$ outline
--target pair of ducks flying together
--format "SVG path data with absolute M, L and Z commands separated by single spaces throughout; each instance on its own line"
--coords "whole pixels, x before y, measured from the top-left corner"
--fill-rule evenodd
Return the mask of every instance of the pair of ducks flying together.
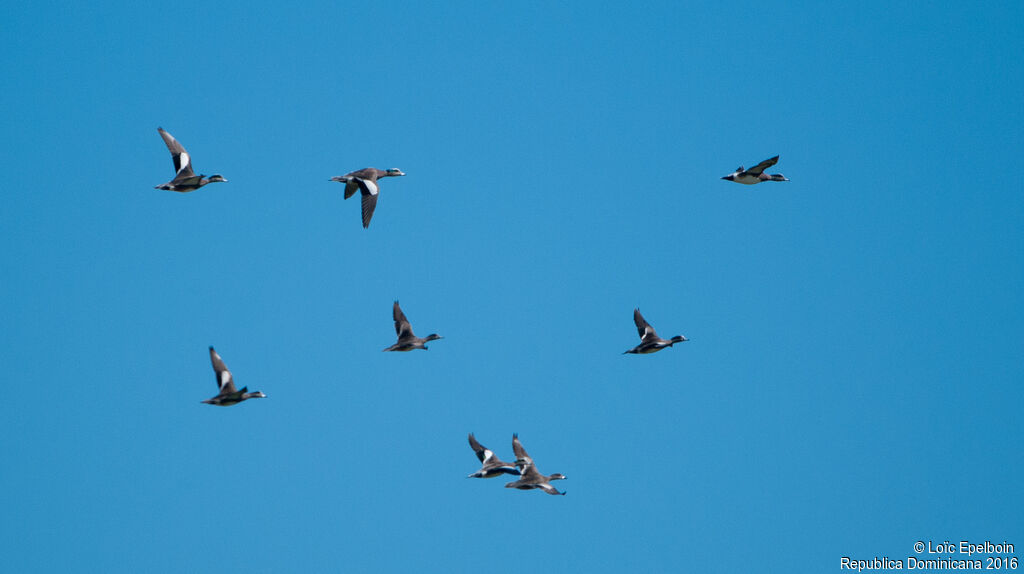
M 379 192 L 378 179 L 385 177 L 402 176 L 407 175 L 397 168 L 384 170 L 368 167 L 340 176 L 333 177 L 330 181 L 345 183 L 344 199 L 348 200 L 358 190 L 362 196 L 361 207 L 363 228 L 368 228 L 375 209 Z M 210 183 L 227 182 L 225 178 L 218 174 L 213 175 L 208 178 L 203 174 L 197 175 L 193 171 L 189 154 L 177 140 L 162 128 L 157 128 L 172 156 L 176 176 L 170 181 L 154 188 L 179 192 L 192 192 Z M 781 174 L 764 174 L 764 170 L 778 162 L 779 156 L 775 156 L 748 170 L 741 166 L 733 173 L 721 178 L 743 184 L 750 185 L 766 181 L 790 181 Z
M 552 495 L 565 495 L 551 485 L 549 481 L 567 479 L 565 475 L 558 473 L 543 475 L 537 469 L 533 460 L 527 453 L 518 438 L 518 434 L 513 434 L 513 450 L 516 457 L 514 464 L 510 464 L 502 461 L 489 449 L 480 444 L 475 438 L 473 433 L 469 433 L 468 438 L 471 447 L 482 464 L 481 469 L 467 476 L 467 478 L 493 478 L 504 474 L 519 476 L 518 480 L 506 484 L 505 488 L 514 488 L 523 490 L 538 489 Z
M 379 192 L 378 179 L 383 177 L 404 176 L 403 172 L 396 168 L 381 170 L 374 168 L 365 168 L 340 176 L 333 177 L 330 181 L 345 183 L 344 199 L 348 199 L 358 190 L 362 195 L 362 220 L 363 228 L 368 228 L 375 209 Z M 190 156 L 181 144 L 170 134 L 161 128 L 157 128 L 172 156 L 176 176 L 169 182 L 156 186 L 155 189 L 167 190 L 179 192 L 189 192 L 194 191 L 210 183 L 228 182 L 222 175 L 213 175 L 208 178 L 204 174 L 196 175 L 192 169 Z

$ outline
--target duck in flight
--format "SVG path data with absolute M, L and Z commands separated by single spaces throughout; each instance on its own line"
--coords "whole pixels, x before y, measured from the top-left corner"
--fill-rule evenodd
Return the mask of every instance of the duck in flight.
M 216 396 L 200 402 L 220 406 L 231 406 L 251 398 L 265 398 L 266 396 L 262 391 L 248 392 L 247 387 L 243 387 L 240 391 L 236 390 L 232 375 L 221 358 L 211 345 L 209 351 L 212 365 L 216 375 L 217 383 L 220 393 Z
M 477 471 L 467 476 L 473 478 L 491 478 L 506 474 L 518 476 L 521 474 L 518 468 L 514 465 L 502 461 L 489 449 L 480 444 L 475 438 L 473 433 L 469 433 L 468 438 L 471 447 L 482 464 L 482 467 Z
M 776 164 L 780 156 L 775 156 L 763 161 L 753 168 L 746 171 L 742 165 L 733 173 L 721 178 L 722 179 L 748 185 L 752 185 L 765 181 L 791 181 L 781 174 L 765 174 L 764 170 Z
M 393 305 L 393 317 L 395 329 L 398 337 L 397 342 L 382 351 L 399 351 L 406 352 L 415 349 L 420 349 L 429 350 L 424 343 L 444 338 L 436 333 L 431 334 L 424 338 L 416 337 L 413 332 L 410 323 L 401 309 L 397 300 Z
M 658 336 L 654 329 L 644 318 L 641 314 L 638 309 L 634 309 L 634 319 L 641 341 L 639 345 L 631 349 L 624 352 L 624 354 L 647 354 L 656 352 L 680 342 L 689 341 L 685 336 L 678 335 L 669 340 L 663 339 Z
M 565 492 L 561 492 L 551 485 L 549 481 L 566 479 L 567 477 L 560 473 L 545 476 L 538 471 L 532 459 L 527 453 L 518 438 L 517 434 L 513 434 L 513 449 L 516 456 L 515 464 L 519 467 L 521 474 L 521 479 L 506 484 L 505 488 L 514 488 L 523 490 L 540 489 L 551 495 L 565 495 Z
M 361 192 L 362 198 L 362 222 L 363 228 L 368 228 L 376 206 L 379 190 L 378 179 L 383 177 L 402 176 L 407 175 L 397 168 L 382 170 L 369 167 L 360 170 L 354 171 L 342 176 L 334 176 L 330 181 L 340 182 L 345 184 L 344 200 L 350 198 L 357 190 Z
M 193 171 L 189 155 L 182 145 L 170 134 L 161 128 L 157 128 L 172 156 L 176 174 L 174 178 L 168 182 L 155 187 L 155 189 L 167 190 L 179 192 L 188 192 L 196 190 L 209 183 L 228 181 L 220 175 L 213 175 L 208 178 L 201 174 L 197 176 Z

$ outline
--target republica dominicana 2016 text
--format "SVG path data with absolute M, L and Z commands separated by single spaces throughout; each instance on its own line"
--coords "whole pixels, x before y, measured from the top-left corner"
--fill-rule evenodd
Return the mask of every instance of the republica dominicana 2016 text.
M 905 559 L 895 559 L 888 557 L 876 557 L 865 560 L 843 556 L 841 560 L 840 568 L 859 571 L 870 570 L 1003 570 L 1017 570 L 1019 562 L 1017 557 L 988 556 L 981 559 L 947 558 L 918 558 L 911 555 Z

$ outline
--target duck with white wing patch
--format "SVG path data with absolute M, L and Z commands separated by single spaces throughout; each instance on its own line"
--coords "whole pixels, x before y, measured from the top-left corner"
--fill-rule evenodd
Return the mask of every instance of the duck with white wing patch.
M 262 391 L 249 392 L 246 386 L 240 390 L 236 390 L 232 375 L 217 352 L 210 345 L 209 350 L 211 362 L 216 375 L 219 395 L 200 402 L 220 406 L 231 406 L 251 398 L 267 398 Z
M 196 190 L 210 183 L 223 182 L 228 181 L 220 175 L 213 175 L 207 178 L 203 174 L 197 175 L 193 172 L 190 155 L 178 141 L 162 128 L 157 128 L 172 156 L 176 173 L 173 180 L 155 187 L 155 189 L 167 190 L 179 192 L 188 192 Z
M 370 167 L 355 171 L 342 176 L 334 176 L 330 181 L 345 183 L 345 190 L 344 199 L 348 199 L 358 190 L 362 195 L 362 224 L 364 228 L 368 228 L 375 209 L 379 192 L 378 179 L 385 177 L 403 176 L 407 174 L 396 168 L 384 170 Z
M 756 166 L 748 170 L 741 166 L 733 173 L 722 177 L 721 179 L 743 184 L 747 185 L 751 185 L 766 181 L 791 181 L 781 174 L 765 174 L 764 170 L 776 164 L 780 156 L 775 156 L 763 161 Z

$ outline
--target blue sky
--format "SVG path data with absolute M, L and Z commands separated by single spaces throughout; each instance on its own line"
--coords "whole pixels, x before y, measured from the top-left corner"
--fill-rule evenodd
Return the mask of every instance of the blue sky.
M 1024 185 L 1014 170 L 1023 145 L 1021 4 L 915 6 L 723 3 L 566 4 L 272 3 L 6 3 L 2 7 L 2 155 L 6 160 L 0 258 L 1 554 L 9 571 L 200 572 L 375 571 L 569 571 L 818 572 L 838 570 L 840 557 L 911 556 L 917 540 L 1006 540 L 1023 548 L 1020 444 L 1024 263 Z M 505 489 L 502 480 L 467 480 L 478 464 L 465 440 L 469 431 L 507 460 L 516 431 L 543 473 L 564 472 L 565 498 Z M 361 229 L 358 203 L 328 178 L 367 166 L 401 168 L 408 177 L 385 180 L 371 228 Z M 183 142 L 197 171 L 229 179 L 186 195 L 152 189 L 174 176 L 158 125 Z M 224 409 L 198 403 L 217 392 L 205 347 L 215 345 L 238 382 L 269 397 Z M 418 334 L 444 334 L 427 352 L 380 353 L 395 340 L 389 309 L 398 298 Z M 686 334 L 692 341 L 653 356 L 621 355 L 638 342 L 630 314 L 636 306 L 663 336 Z M 718 178 L 776 154 L 789 183 L 740 186 Z

